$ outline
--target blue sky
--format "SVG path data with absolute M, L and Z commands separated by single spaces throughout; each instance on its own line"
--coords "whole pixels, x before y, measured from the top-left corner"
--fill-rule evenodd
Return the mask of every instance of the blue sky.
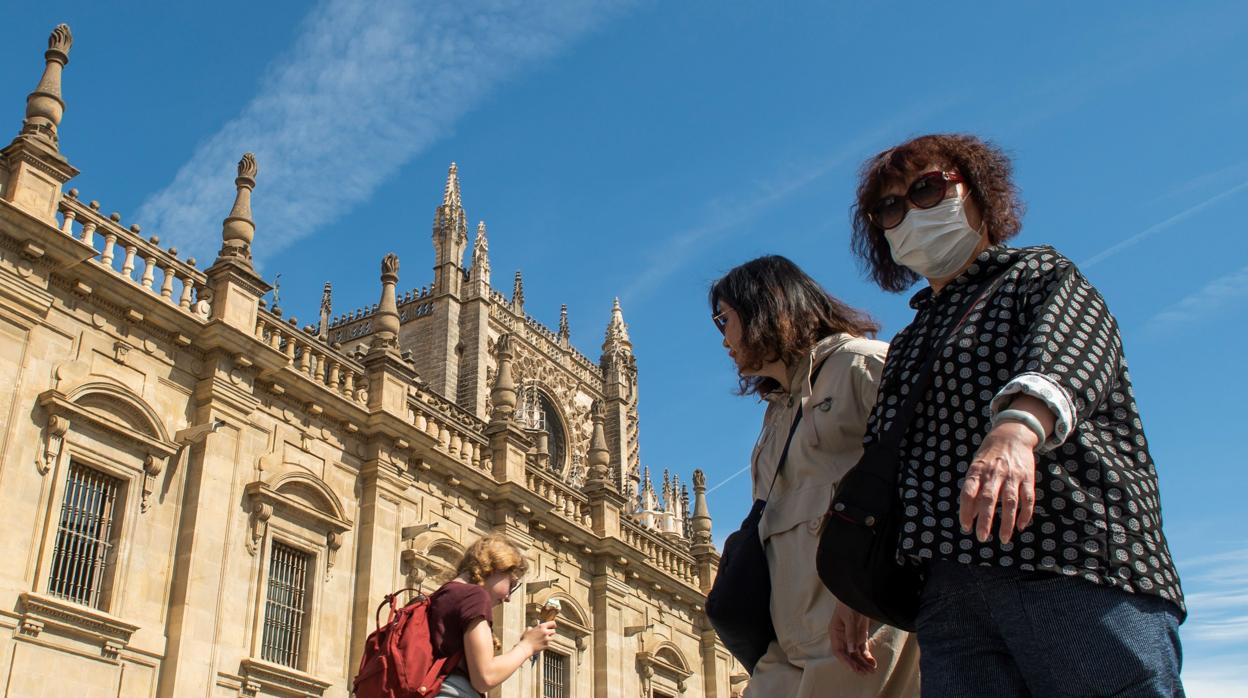
M 65 84 L 62 150 L 84 173 L 74 182 L 84 197 L 207 262 L 215 254 L 231 195 L 233 164 L 248 149 L 260 162 L 255 251 L 268 279 L 281 272 L 284 308 L 312 321 L 324 281 L 334 282 L 337 311 L 376 302 L 378 260 L 390 250 L 402 257 L 401 289 L 431 282 L 430 224 L 449 162 L 458 161 L 469 219 L 487 221 L 496 285 L 523 269 L 528 312 L 556 327 L 561 302 L 569 306 L 573 343 L 596 358 L 614 295 L 621 297 L 641 367 L 642 462 L 656 470 L 707 470 L 717 541 L 735 527 L 749 506 L 747 476 L 728 479 L 746 465 L 762 406 L 732 395 L 734 376 L 705 308 L 706 285 L 729 267 L 765 252 L 791 256 L 840 297 L 877 315 L 888 338 L 910 319 L 905 295 L 886 295 L 865 282 L 848 250 L 848 213 L 857 167 L 866 157 L 908 136 L 935 131 L 969 131 L 992 139 L 1010 151 L 1029 210 L 1017 244 L 1052 244 L 1080 264 L 1118 316 L 1160 476 L 1166 528 L 1193 609 L 1183 632 L 1190 694 L 1248 692 L 1248 534 L 1244 534 L 1243 361 L 1248 315 L 1248 138 L 1247 57 L 1248 7 L 1236 2 L 943 5 L 901 3 L 545 2 L 221 2 L 211 6 L 167 3 L 10 3 L 1 11 L 7 31 L 0 53 L 0 118 L 16 134 L 27 94 L 38 79 L 46 34 L 56 22 L 69 22 L 76 36 Z

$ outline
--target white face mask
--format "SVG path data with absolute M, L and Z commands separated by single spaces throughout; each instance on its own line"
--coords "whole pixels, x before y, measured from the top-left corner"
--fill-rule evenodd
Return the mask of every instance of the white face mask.
M 911 209 L 897 227 L 884 231 L 895 261 L 927 279 L 945 279 L 959 270 L 972 256 L 981 239 L 980 232 L 972 228 L 967 219 L 962 197 L 954 195 L 930 209 Z

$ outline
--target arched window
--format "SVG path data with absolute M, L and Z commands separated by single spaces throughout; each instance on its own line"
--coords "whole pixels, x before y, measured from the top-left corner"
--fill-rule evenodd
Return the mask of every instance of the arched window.
M 548 446 L 550 469 L 561 474 L 565 469 L 567 452 L 564 426 L 558 411 L 545 393 L 539 392 L 540 403 L 544 418 L 544 427 L 548 437 Z

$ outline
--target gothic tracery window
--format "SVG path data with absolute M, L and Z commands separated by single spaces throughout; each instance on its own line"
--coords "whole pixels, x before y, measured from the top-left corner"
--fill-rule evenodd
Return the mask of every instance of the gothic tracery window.
M 558 472 L 563 472 L 566 466 L 566 444 L 563 423 L 556 408 L 544 393 L 539 393 L 541 407 L 544 417 L 544 429 L 548 438 L 549 463 L 552 470 Z

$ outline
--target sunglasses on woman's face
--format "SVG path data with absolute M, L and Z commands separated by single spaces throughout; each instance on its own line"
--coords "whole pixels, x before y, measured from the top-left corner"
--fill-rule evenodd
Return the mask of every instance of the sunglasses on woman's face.
M 518 591 L 519 591 L 523 583 L 523 580 L 513 578 L 514 580 L 511 587 L 508 593 L 509 596 L 514 595 Z
M 874 224 L 885 230 L 894 228 L 901 224 L 908 212 L 907 200 L 914 208 L 929 209 L 943 201 L 947 195 L 950 183 L 959 183 L 965 180 L 956 172 L 933 171 L 920 176 L 912 183 L 904 196 L 891 195 L 881 198 L 869 212 L 869 217 Z
M 727 318 L 726 311 L 720 311 L 719 313 L 715 314 L 711 318 L 717 329 L 723 334 L 726 332 Z

